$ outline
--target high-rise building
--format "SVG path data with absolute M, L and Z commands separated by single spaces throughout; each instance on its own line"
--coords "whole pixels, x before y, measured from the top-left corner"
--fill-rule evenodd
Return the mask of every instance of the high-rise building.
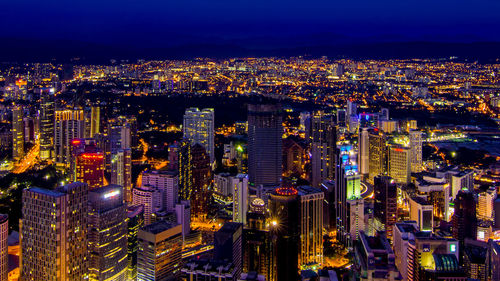
M 311 151 L 311 169 L 312 187 L 319 187 L 322 182 L 326 180 L 332 180 L 334 177 L 335 164 L 334 166 L 334 155 L 336 147 L 336 128 L 332 115 L 325 114 L 322 110 L 313 115 L 312 120 L 312 127 L 311 132 L 312 136 Z
M 0 281 L 7 281 L 8 279 L 9 268 L 8 253 L 8 240 L 9 232 L 8 219 L 8 215 L 6 214 L 0 214 Z
M 107 280 L 126 281 L 128 277 L 128 242 L 127 207 L 124 201 L 123 187 L 116 185 L 109 185 L 93 189 L 89 193 L 89 234 L 88 238 L 89 252 L 89 280 Z
M 369 133 L 367 128 L 362 128 L 362 129 L 359 134 L 358 139 L 358 161 L 359 173 L 364 177 L 368 176 L 369 172 Z
M 141 186 L 152 186 L 158 189 L 162 194 L 162 209 L 165 211 L 171 212 L 175 210 L 175 205 L 178 201 L 178 176 L 177 171 L 164 171 L 152 170 L 142 172 L 142 182 Z
M 72 181 L 77 181 L 86 183 L 89 187 L 91 189 L 97 188 L 102 186 L 104 182 L 104 154 L 96 147 L 95 142 L 91 139 L 73 139 L 71 143 L 72 153 L 70 165 L 72 169 Z
M 411 170 L 410 161 L 410 149 L 403 147 L 394 145 L 390 145 L 388 151 L 389 151 L 388 156 L 388 175 L 398 183 L 403 184 L 408 184 L 410 181 Z
M 358 280 L 366 281 L 373 280 L 383 280 L 394 281 L 399 280 L 399 272 L 395 265 L 395 256 L 390 244 L 385 236 L 385 233 L 377 233 L 376 236 L 368 236 L 361 230 L 359 241 L 356 245 L 355 250 L 356 260 L 354 273 L 356 272 Z
M 182 225 L 182 233 L 183 239 L 185 239 L 186 235 L 190 233 L 190 225 L 191 211 L 189 201 L 185 200 L 181 200 L 178 204 L 175 205 L 175 212 L 178 224 Z
M 397 186 L 394 180 L 387 176 L 377 176 L 374 180 L 374 217 L 378 219 L 382 225 L 384 225 L 386 233 L 388 238 L 392 238 L 393 234 L 393 227 L 396 222 L 397 218 Z
M 454 206 L 455 210 L 452 219 L 452 225 L 453 237 L 459 241 L 462 247 L 466 238 L 469 238 L 473 240 L 477 239 L 477 228 L 476 205 L 476 200 L 475 195 L 473 191 L 469 191 L 461 190 L 457 195 L 454 201 Z
M 477 213 L 477 218 L 481 220 L 492 221 L 495 219 L 494 212 L 494 203 L 497 197 L 497 193 L 495 187 L 491 186 L 489 189 L 478 194 Z
M 434 224 L 434 206 L 429 201 L 422 197 L 414 196 L 409 199 L 410 216 L 410 220 L 418 222 L 416 223 L 420 231 L 432 232 Z
M 292 187 L 283 187 L 275 189 L 270 195 L 269 205 L 271 224 L 270 226 L 272 239 L 275 250 L 275 268 L 269 269 L 275 272 L 277 281 L 292 280 L 297 280 L 299 271 L 298 262 L 300 238 L 300 224 L 299 203 L 298 190 Z
M 51 90 L 47 91 L 42 91 L 40 95 L 40 107 L 39 111 L 40 125 L 40 159 L 45 160 L 49 159 L 53 157 L 54 143 L 54 106 L 54 102 L 51 95 Z
M 159 221 L 146 226 L 139 230 L 138 238 L 139 240 L 138 265 L 138 280 L 178 280 L 180 273 L 182 253 L 182 226 L 169 223 L 165 221 Z
M 197 108 L 187 108 L 184 115 L 183 126 L 183 132 L 184 138 L 190 141 L 192 145 L 196 144 L 200 144 L 206 151 L 210 159 L 210 163 L 213 163 L 215 158 L 214 153 L 214 108 L 207 108 L 200 110 Z
M 282 123 L 281 106 L 268 104 L 264 105 L 256 105 L 250 104 L 248 107 L 248 171 L 250 184 L 256 187 L 263 186 L 266 192 L 270 191 L 281 183 L 282 161 L 282 138 L 283 130 Z
M 90 128 L 90 133 L 89 137 L 93 138 L 95 134 L 99 134 L 100 132 L 100 121 L 101 123 L 100 116 L 100 107 L 98 106 L 94 106 L 92 107 L 91 108 L 91 114 L 90 123 L 91 121 Z
M 410 160 L 411 172 L 413 173 L 417 173 L 421 172 L 423 168 L 422 159 L 422 132 L 420 131 L 415 130 L 411 130 L 409 131 L 409 135 L 410 143 L 409 141 L 410 149 Z
M 54 141 L 56 161 L 57 163 L 69 166 L 71 159 L 71 143 L 73 139 L 84 138 L 85 129 L 84 112 L 80 109 L 64 109 L 55 111 Z
M 244 174 L 239 174 L 236 176 L 230 178 L 231 185 L 233 188 L 233 221 L 241 223 L 246 224 L 246 217 L 248 206 L 248 175 Z
M 179 145 L 179 149 L 171 152 L 178 154 L 179 183 L 179 199 L 184 200 L 191 200 L 191 197 L 193 189 L 193 171 L 192 166 L 193 159 L 191 150 L 192 148 L 189 142 L 183 140 Z
M 133 188 L 132 193 L 132 205 L 144 205 L 144 225 L 148 225 L 154 222 L 153 215 L 157 212 L 162 209 L 161 204 L 162 206 L 162 194 L 160 190 L 154 187 L 150 186 L 143 186 L 139 187 Z
M 131 156 L 132 152 L 130 148 L 128 149 L 120 149 L 116 151 L 112 154 L 111 165 L 111 184 L 120 185 L 124 187 L 125 199 L 127 202 L 131 202 L 132 198 L 131 194 L 132 190 L 132 163 Z
M 211 184 L 211 170 L 210 159 L 203 146 L 199 144 L 195 144 L 191 149 L 192 159 L 192 176 L 193 182 L 192 191 L 189 198 L 191 206 L 191 215 L 194 217 L 202 217 L 207 214 L 209 201 L 211 196 L 209 188 Z
M 12 110 L 12 123 L 13 153 L 12 155 L 14 160 L 19 161 L 24 155 L 24 137 L 23 108 L 19 105 L 15 105 Z
M 387 171 L 387 156 L 386 137 L 384 133 L 379 130 L 375 128 L 369 132 L 369 146 L 368 150 L 369 154 L 369 174 L 368 181 L 372 184 L 375 176 L 382 175 L 386 175 Z
M 459 192 L 459 191 L 463 190 L 467 190 L 471 191 L 474 190 L 474 172 L 471 170 L 464 170 L 466 171 L 461 171 L 455 174 L 450 174 L 451 178 L 452 198 L 455 198 Z
M 41 280 L 87 280 L 89 267 L 88 260 L 88 231 L 87 227 L 88 217 L 88 186 L 83 183 L 73 183 L 54 190 L 35 188 L 23 189 L 23 199 L 21 237 L 22 260 L 21 275 L 22 280 L 36 281 Z
M 308 186 L 302 186 L 297 188 L 300 201 L 300 242 L 299 259 L 298 264 L 303 269 L 309 268 L 315 266 L 320 267 L 323 263 L 323 206 L 324 194 L 321 190 Z
M 342 243 L 346 245 L 352 245 L 352 242 L 358 238 L 360 230 L 364 229 L 364 202 L 361 196 L 361 181 L 356 162 L 357 156 L 353 149 L 352 145 L 341 145 L 337 150 L 335 161 L 335 173 L 334 206 L 333 214 L 329 214 L 335 216 L 335 226 L 337 233 L 337 239 Z
M 127 235 L 128 245 L 127 259 L 128 261 L 128 279 L 126 280 L 137 281 L 137 258 L 139 246 L 138 241 L 138 237 L 139 229 L 144 226 L 144 205 L 135 205 L 127 208 L 127 219 L 128 217 L 127 225 L 128 231 Z
M 243 252 L 242 238 L 243 230 L 243 224 L 234 222 L 226 222 L 214 235 L 214 243 L 215 241 L 214 249 L 214 259 L 217 260 L 222 261 L 226 260 L 232 262 L 237 276 L 242 272 Z
M 394 225 L 393 230 L 393 246 L 395 257 L 395 264 L 401 274 L 403 281 L 413 280 L 408 278 L 408 269 L 409 265 L 413 265 L 413 260 L 409 259 L 414 257 L 410 255 L 410 251 L 413 249 L 411 244 L 413 244 L 415 239 L 414 233 L 418 232 L 418 227 L 415 221 L 407 221 L 403 222 L 398 222 Z

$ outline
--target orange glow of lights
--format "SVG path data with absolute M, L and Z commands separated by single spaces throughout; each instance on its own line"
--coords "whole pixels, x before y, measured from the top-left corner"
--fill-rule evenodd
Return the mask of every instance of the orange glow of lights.
M 287 196 L 297 195 L 298 194 L 298 190 L 292 187 L 281 187 L 283 188 L 278 188 L 277 187 L 276 192 L 278 195 Z

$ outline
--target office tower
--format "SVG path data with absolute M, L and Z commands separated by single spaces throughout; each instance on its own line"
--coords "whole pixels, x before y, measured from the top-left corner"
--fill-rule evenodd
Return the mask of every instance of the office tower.
M 138 235 L 139 242 L 138 263 L 138 280 L 178 280 L 180 274 L 182 250 L 182 226 L 169 223 L 165 221 L 159 221 L 141 228 Z
M 95 145 L 92 139 L 73 139 L 71 143 L 72 150 L 71 163 L 71 167 L 73 168 L 72 175 L 72 181 L 85 182 L 89 187 L 89 189 L 97 188 L 103 185 L 104 181 L 104 155 Z
M 384 225 L 386 233 L 388 238 L 392 238 L 393 226 L 396 222 L 397 218 L 397 186 L 395 182 L 392 178 L 385 176 L 377 176 L 374 180 L 374 217 L 379 220 L 382 225 Z
M 302 186 L 297 188 L 300 199 L 300 240 L 299 259 L 298 264 L 303 269 L 314 266 L 320 267 L 323 263 L 323 206 L 324 194 L 321 190 L 308 186 Z
M 348 100 L 347 102 L 346 109 L 346 116 L 349 117 L 355 115 L 357 115 L 357 105 L 356 103 L 351 101 L 352 100 Z
M 335 161 L 334 214 L 329 214 L 335 216 L 335 227 L 337 231 L 337 239 L 345 245 L 349 245 L 358 238 L 359 233 L 364 227 L 364 203 L 361 197 L 361 189 L 360 176 L 358 172 L 356 162 L 357 156 L 351 145 L 341 145 L 337 150 Z
M 455 198 L 459 192 L 459 191 L 463 190 L 467 190 L 471 191 L 474 190 L 474 172 L 471 170 L 466 170 L 464 171 L 460 171 L 459 173 L 455 174 L 451 174 L 452 199 L 453 198 Z
M 411 130 L 417 130 L 418 128 L 417 124 L 417 120 L 414 120 L 408 119 L 401 122 L 403 123 L 401 127 L 405 132 L 410 133 Z
M 121 167 L 122 163 L 124 166 L 129 160 L 128 151 L 132 145 L 132 125 L 122 118 L 118 118 L 109 120 L 106 133 L 103 141 L 106 163 L 106 172 L 112 175 L 112 179 L 119 176 L 116 174 L 113 175 L 115 169 L 126 169 L 123 171 L 127 172 L 127 166 Z M 124 161 L 117 163 L 112 160 L 117 160 L 122 157 L 124 157 Z M 126 173 L 122 176 L 127 177 L 123 179 L 126 183 L 128 180 L 128 176 Z M 130 197 L 126 196 L 127 200 Z
M 384 120 L 389 120 L 389 109 L 387 108 L 382 108 L 379 114 L 379 119 Z
M 283 131 L 282 124 L 281 106 L 268 104 L 264 105 L 254 105 L 250 104 L 248 107 L 248 171 L 250 184 L 256 187 L 263 186 L 266 192 L 280 185 L 282 168 L 282 135 Z
M 359 240 L 355 248 L 356 263 L 354 271 L 359 274 L 358 278 L 363 281 L 374 280 L 383 280 L 394 281 L 399 280 L 399 272 L 395 265 L 395 255 L 384 233 L 377 233 L 376 236 L 368 236 L 361 230 Z
M 189 201 L 185 200 L 181 200 L 178 204 L 175 205 L 175 212 L 178 224 L 182 225 L 182 234 L 184 240 L 186 236 L 190 231 L 190 222 L 191 212 L 190 205 Z
M 153 216 L 157 211 L 161 210 L 162 200 L 162 194 L 160 190 L 151 186 L 143 186 L 137 187 L 132 189 L 132 205 L 144 205 L 144 225 L 148 225 L 155 221 L 154 220 Z
M 183 126 L 183 137 L 191 142 L 192 145 L 196 144 L 200 144 L 205 150 L 209 156 L 210 160 L 210 163 L 213 163 L 215 159 L 214 150 L 214 108 L 206 108 L 201 110 L 201 111 L 197 108 L 187 108 L 184 115 Z
M 487 280 L 486 260 L 487 256 L 488 245 L 486 241 L 467 241 L 465 244 L 463 260 L 463 268 L 466 273 L 467 277 L 471 280 Z
M 214 175 L 214 188 L 215 192 L 224 196 L 229 196 L 232 198 L 233 193 L 232 178 L 231 174 L 229 173 L 220 173 Z
M 13 149 L 13 160 L 17 161 L 23 158 L 24 154 L 24 133 L 23 112 L 23 108 L 19 105 L 15 105 L 12 110 L 12 127 Z
M 108 185 L 91 190 L 88 195 L 89 201 L 89 233 L 88 237 L 89 253 L 89 280 L 107 280 L 126 281 L 128 274 L 128 243 L 127 234 L 128 230 L 127 219 L 127 207 L 124 201 L 123 187 L 116 185 Z
M 144 205 L 135 205 L 127 208 L 127 230 L 128 228 L 127 237 L 128 244 L 127 249 L 127 258 L 128 262 L 127 271 L 128 280 L 135 281 L 137 280 L 137 258 L 139 246 L 138 241 L 138 235 L 139 229 L 144 226 Z
M 416 197 L 410 197 L 409 201 L 410 209 L 410 220 L 416 221 L 420 231 L 432 231 L 434 224 L 434 219 L 433 215 L 434 209 L 433 205 L 427 200 L 425 198 L 414 196 Z
M 494 214 L 494 203 L 497 197 L 497 193 L 495 187 L 491 186 L 488 190 L 480 192 L 478 195 L 477 214 L 477 218 L 481 220 L 489 221 L 493 221 L 495 219 Z
M 119 185 L 124 187 L 124 193 L 126 202 L 131 202 L 132 198 L 131 194 L 132 190 L 132 161 L 131 157 L 132 152 L 131 149 L 119 149 L 112 155 L 111 164 L 111 184 Z
M 337 118 L 336 122 L 339 128 L 340 127 L 346 127 L 347 119 L 346 110 L 344 109 L 338 109 L 337 112 L 336 116 Z
M 377 129 L 369 131 L 369 142 L 368 146 L 369 158 L 369 173 L 368 182 L 372 183 L 375 176 L 382 175 L 386 175 L 387 171 L 387 156 L 386 137 L 384 133 Z
M 243 255 L 243 272 L 256 272 L 265 276 L 266 280 L 276 280 L 275 271 L 275 252 L 272 246 L 270 232 L 266 226 L 265 203 L 261 198 L 254 198 L 250 203 L 249 211 L 247 214 L 247 224 L 244 228 L 243 233 Z
M 233 190 L 233 221 L 241 223 L 246 224 L 246 217 L 248 206 L 248 175 L 244 174 L 238 174 L 237 176 L 231 177 L 230 182 L 231 180 L 231 185 L 234 189 Z
M 175 143 L 168 146 L 168 164 L 167 168 L 170 170 L 178 170 L 179 168 L 179 159 L 180 147 L 178 143 L 177 142 L 173 142 Z
M 336 147 L 336 129 L 332 115 L 328 115 L 321 111 L 320 111 L 312 116 L 312 126 L 311 133 L 312 135 L 311 152 L 312 183 L 313 187 L 319 187 L 322 182 L 326 180 L 330 180 L 334 178 L 334 155 Z
M 418 227 L 415 221 L 406 221 L 404 222 L 397 222 L 393 227 L 393 237 L 392 241 L 395 257 L 395 265 L 399 270 L 401 274 L 403 281 L 412 280 L 408 278 L 408 266 L 413 263 L 412 258 L 410 261 L 410 252 L 414 248 L 411 248 L 414 243 L 415 238 L 414 233 L 418 232 Z
M 473 191 L 467 191 L 461 190 L 457 195 L 454 201 L 454 206 L 455 210 L 452 219 L 452 225 L 453 237 L 459 241 L 462 247 L 466 238 L 471 238 L 469 239 L 475 240 L 477 236 L 477 229 L 476 206 L 476 199 Z
M 362 129 L 359 134 L 358 139 L 358 163 L 359 173 L 364 177 L 368 176 L 369 172 L 369 133 L 367 128 L 362 128 Z
M 179 144 L 178 155 L 179 179 L 179 199 L 184 200 L 191 200 L 191 197 L 193 189 L 193 175 L 192 171 L 193 163 L 193 159 L 191 150 L 192 148 L 188 141 L 183 141 Z
M 171 212 L 175 210 L 175 205 L 178 201 L 178 176 L 177 171 L 165 171 L 151 170 L 142 172 L 142 182 L 141 186 L 151 186 L 159 190 L 162 194 L 162 209 L 165 211 Z
M 415 130 L 410 130 L 409 134 L 409 138 L 410 142 L 409 141 L 410 149 L 410 158 L 411 172 L 413 173 L 417 173 L 421 172 L 423 168 L 422 159 L 422 132 Z
M 289 136 L 287 139 L 283 140 L 283 172 L 285 177 L 295 176 L 307 178 L 306 168 L 305 166 L 307 161 L 309 157 L 308 151 L 308 145 L 303 140 L 298 138 L 294 136 Z
M 6 214 L 0 214 L 0 281 L 7 281 L 8 279 L 9 268 L 8 255 L 8 238 L 9 234 L 8 219 L 8 215 Z
M 234 222 L 226 222 L 214 235 L 214 259 L 217 260 L 222 261 L 226 260 L 232 262 L 235 268 L 236 276 L 239 276 L 242 270 L 243 252 L 242 238 L 243 230 L 243 224 Z
M 88 186 L 83 183 L 73 183 L 54 190 L 35 188 L 23 189 L 23 200 L 21 238 L 22 259 L 21 276 L 22 280 L 88 280 L 88 232 L 87 228 L 88 216 Z
M 56 110 L 55 113 L 54 140 L 56 162 L 68 166 L 70 165 L 71 157 L 71 140 L 79 138 L 84 138 L 85 128 L 84 111 L 79 109 L 65 109 L 61 110 Z
M 192 192 L 189 198 L 191 202 L 191 215 L 195 217 L 202 217 L 206 215 L 208 210 L 209 201 L 211 197 L 209 188 L 211 183 L 211 166 L 209 157 L 206 152 L 203 146 L 199 144 L 195 144 L 191 149 L 192 159 L 192 177 L 193 181 Z
M 299 119 L 300 121 L 299 126 L 299 130 L 305 132 L 305 136 L 306 140 L 309 140 L 311 124 L 311 113 L 309 112 L 300 112 Z
M 91 121 L 90 128 L 90 133 L 89 137 L 92 138 L 93 138 L 95 134 L 99 134 L 100 132 L 100 107 L 98 106 L 94 106 L 92 107 L 91 108 L 91 114 L 90 123 Z
M 488 249 L 486 261 L 486 267 L 488 275 L 489 280 L 500 280 L 500 244 L 497 242 L 499 241 L 489 240 L 488 243 L 489 246 Z
M 50 93 L 51 92 L 42 92 L 40 95 L 40 107 L 39 111 L 40 125 L 40 160 L 46 160 L 52 158 L 53 154 L 54 144 L 54 106 L 54 102 Z
M 388 151 L 388 175 L 398 183 L 403 184 L 408 184 L 410 181 L 411 170 L 410 163 L 410 149 L 394 145 L 390 145 Z
M 297 188 L 289 187 L 282 187 L 276 189 L 270 194 L 269 205 L 271 225 L 271 238 L 274 244 L 276 259 L 274 268 L 269 270 L 275 271 L 277 281 L 288 280 L 298 280 L 298 261 L 300 237 L 300 226 L 299 222 L 300 216 L 299 212 L 300 208 Z

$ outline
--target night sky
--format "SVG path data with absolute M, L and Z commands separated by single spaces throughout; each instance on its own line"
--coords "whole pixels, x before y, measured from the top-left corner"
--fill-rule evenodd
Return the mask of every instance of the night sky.
M 121 0 L 58 0 L 4 0 L 0 7 L 0 24 L 3 37 L 62 39 L 104 43 L 131 42 L 137 44 L 149 43 L 178 44 L 195 41 L 228 40 L 279 38 L 287 38 L 297 36 L 307 36 L 327 38 L 334 40 L 395 41 L 425 40 L 436 41 L 500 41 L 500 0 L 386 0 L 382 1 L 368 0 L 346 1 L 328 0 L 176 0 Z

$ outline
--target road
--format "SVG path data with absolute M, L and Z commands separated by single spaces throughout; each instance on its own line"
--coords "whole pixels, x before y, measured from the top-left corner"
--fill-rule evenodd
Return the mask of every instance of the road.
M 32 167 L 37 163 L 37 158 L 39 154 L 40 147 L 39 143 L 36 143 L 34 147 L 17 163 L 16 164 L 14 168 L 11 172 L 17 174 L 23 173 Z

